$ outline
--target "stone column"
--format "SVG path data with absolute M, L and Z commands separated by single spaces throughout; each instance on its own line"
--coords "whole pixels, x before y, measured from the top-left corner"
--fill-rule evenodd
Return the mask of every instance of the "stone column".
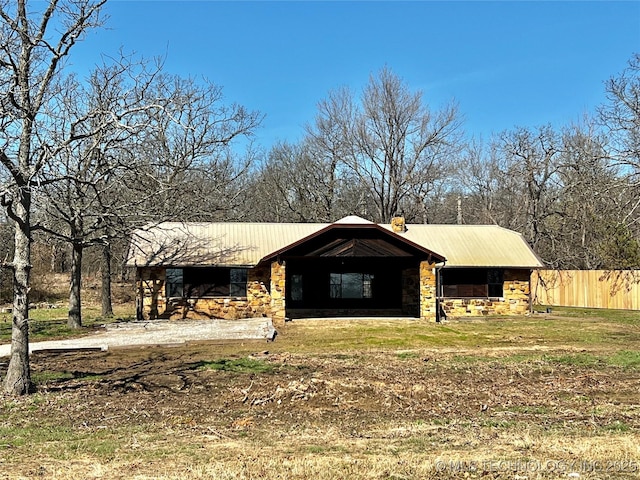
M 270 267 L 261 267 L 249 269 L 247 281 L 247 302 L 252 316 L 261 317 L 270 316 L 271 304 L 271 298 L 267 286 L 270 281 Z
M 282 326 L 284 323 L 286 314 L 285 289 L 286 266 L 284 261 L 273 261 L 271 265 L 271 293 L 271 316 L 275 326 Z
M 420 279 L 420 317 L 421 319 L 435 322 L 437 317 L 437 292 L 435 268 L 435 264 L 425 261 L 420 263 L 419 273 Z
M 531 271 L 522 269 L 504 270 L 504 278 L 503 293 L 504 301 L 508 309 L 507 314 L 511 314 L 524 315 L 530 313 L 532 305 L 531 304 L 530 285 Z

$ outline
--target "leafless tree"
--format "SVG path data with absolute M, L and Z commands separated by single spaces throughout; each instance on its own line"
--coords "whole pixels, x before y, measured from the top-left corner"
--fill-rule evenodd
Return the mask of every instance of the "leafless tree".
M 149 90 L 158 72 L 159 66 L 148 69 L 145 63 L 133 63 L 125 56 L 116 61 L 94 70 L 85 85 L 72 76 L 67 78 L 63 90 L 58 96 L 58 132 L 65 132 L 73 128 L 81 138 L 57 152 L 53 161 L 43 167 L 38 176 L 41 186 L 35 199 L 37 204 L 35 230 L 39 229 L 71 245 L 71 280 L 68 324 L 70 328 L 81 328 L 81 276 L 82 256 L 85 248 L 92 245 L 107 246 L 114 232 L 121 227 L 123 217 L 132 213 L 128 209 L 131 196 L 122 192 L 121 178 L 135 170 L 135 157 L 131 155 L 140 135 L 148 126 L 151 113 L 159 114 L 163 106 L 162 100 L 150 94 Z
M 254 211 L 246 213 L 249 220 L 262 221 L 330 222 L 352 213 L 358 213 L 357 208 L 363 204 L 358 199 L 353 203 L 354 193 L 357 189 L 357 181 L 349 182 L 343 166 L 338 160 L 324 158 L 321 154 L 315 155 L 314 145 L 304 142 L 299 144 L 279 143 L 270 150 L 267 161 L 254 173 L 255 177 L 248 195 L 252 200 L 246 203 L 248 208 Z
M 549 126 L 534 128 L 520 128 L 502 134 L 499 142 L 500 154 L 504 159 L 507 169 L 501 172 L 503 176 L 500 194 L 507 194 L 511 196 L 513 206 L 509 227 L 523 233 L 536 251 L 543 252 L 549 240 L 548 222 L 557 214 L 557 200 L 560 194 L 560 184 L 558 176 L 559 157 L 562 147 L 559 135 Z
M 430 110 L 423 102 L 422 93 L 410 91 L 407 85 L 388 68 L 383 68 L 377 76 L 371 76 L 357 106 L 349 91 L 342 90 L 330 94 L 328 99 L 320 104 L 323 123 L 317 122 L 317 127 L 309 131 L 318 145 L 322 143 L 317 140 L 329 137 L 328 131 L 335 138 L 344 135 L 339 151 L 345 164 L 353 176 L 371 192 L 375 210 L 369 214 L 376 221 L 386 222 L 399 211 L 404 211 L 407 216 L 421 216 L 423 212 L 412 212 L 428 195 L 435 182 L 444 177 L 444 167 L 461 146 L 460 128 L 461 120 L 455 105 L 451 104 L 435 112 Z M 338 142 L 324 142 L 331 145 Z
M 229 109 L 223 105 L 219 88 L 210 84 L 198 85 L 192 81 L 160 74 L 158 68 L 149 69 L 142 63 L 120 62 L 95 70 L 85 91 L 80 84 L 68 89 L 73 95 L 67 101 L 72 119 L 83 106 L 95 111 L 87 128 L 95 130 L 95 122 L 110 122 L 110 127 L 61 152 L 54 167 L 43 171 L 46 186 L 43 190 L 42 210 L 45 222 L 39 227 L 72 245 L 70 298 L 68 326 L 72 328 L 81 327 L 81 267 L 84 248 L 99 245 L 103 251 L 102 274 L 103 316 L 111 312 L 110 287 L 111 241 L 127 235 L 142 224 L 177 218 L 181 220 L 210 219 L 215 213 L 225 209 L 230 200 L 231 184 L 239 173 L 228 154 L 229 143 L 238 135 L 251 135 L 260 120 L 260 115 L 237 106 Z
M 636 53 L 631 58 L 626 69 L 616 77 L 612 77 L 605 82 L 606 93 L 608 102 L 599 108 L 600 119 L 612 138 L 615 156 L 622 163 L 631 166 L 636 169 L 636 173 L 640 173 L 640 54 Z
M 52 0 L 45 4 L 34 4 L 42 7 L 42 11 L 30 10 L 26 0 L 2 0 L 0 6 L 0 161 L 10 178 L 1 195 L 3 205 L 15 225 L 15 240 L 13 261 L 7 265 L 13 270 L 14 298 L 11 358 L 4 384 L 6 393 L 21 395 L 33 390 L 30 373 L 28 342 L 28 294 L 30 282 L 32 193 L 38 182 L 37 175 L 56 153 L 77 140 L 80 135 L 72 127 L 64 138 L 50 133 L 58 125 L 56 100 L 63 87 L 61 76 L 65 60 L 73 47 L 86 31 L 101 23 L 100 10 L 105 1 L 79 0 L 70 1 Z

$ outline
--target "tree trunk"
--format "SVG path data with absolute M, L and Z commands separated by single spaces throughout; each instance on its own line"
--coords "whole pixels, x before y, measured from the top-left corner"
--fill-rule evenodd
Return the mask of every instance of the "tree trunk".
M 111 283 L 111 254 L 110 243 L 108 242 L 103 245 L 102 252 L 101 279 L 102 287 L 101 291 L 102 311 L 102 317 L 109 317 L 113 316 Z
M 16 220 L 15 225 L 15 238 L 13 266 L 13 279 L 14 291 L 13 314 L 12 336 L 10 360 L 5 380 L 4 392 L 14 395 L 22 395 L 33 392 L 34 386 L 30 377 L 29 352 L 29 326 L 28 311 L 29 301 L 28 297 L 30 276 L 31 241 L 30 234 L 30 207 L 31 201 L 30 192 L 25 188 L 18 191 L 19 201 L 15 205 Z
M 72 243 L 71 275 L 69 303 L 68 327 L 74 329 L 82 328 L 81 307 L 81 274 L 83 247 L 82 243 Z

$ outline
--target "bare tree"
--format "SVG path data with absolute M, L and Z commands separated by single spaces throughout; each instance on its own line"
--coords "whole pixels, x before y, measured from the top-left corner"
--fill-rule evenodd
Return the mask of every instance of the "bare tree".
M 636 173 L 640 173 L 640 54 L 636 53 L 631 58 L 626 69 L 616 77 L 612 77 L 605 82 L 606 93 L 608 102 L 599 108 L 600 119 L 614 141 L 613 145 L 615 154 L 619 162 L 636 168 Z
M 252 220 L 269 221 L 330 222 L 355 212 L 361 202 L 351 202 L 355 182 L 348 182 L 348 178 L 343 171 L 344 167 L 338 159 L 326 158 L 321 154 L 316 155 L 314 146 L 306 142 L 296 144 L 281 143 L 274 146 L 269 153 L 267 162 L 255 173 L 256 178 L 248 195 L 254 200 L 246 203 L 251 210 L 260 205 L 260 212 L 247 212 L 247 216 Z
M 619 175 L 617 170 L 609 161 L 605 147 L 606 139 L 598 134 L 594 126 L 590 121 L 565 128 L 562 134 L 562 151 L 559 156 L 558 173 L 561 186 L 561 193 L 558 200 L 558 216 L 550 227 L 553 257 L 548 260 L 552 265 L 559 268 L 588 269 L 609 267 L 601 247 L 610 225 L 619 223 L 621 211 L 616 199 L 620 191 L 624 189 L 624 180 Z
M 494 224 L 499 224 L 503 223 L 502 213 L 497 196 L 497 191 L 501 188 L 500 183 L 501 176 L 499 172 L 504 169 L 497 153 L 497 142 L 490 142 L 486 145 L 477 140 L 469 143 L 456 163 L 453 178 L 458 185 L 456 196 L 460 198 L 460 207 L 463 223 Z
M 77 0 L 72 1 L 52 0 L 40 11 L 29 11 L 26 0 L 3 0 L 0 5 L 0 162 L 8 172 L 10 181 L 2 193 L 2 204 L 15 225 L 15 240 L 13 261 L 8 265 L 13 271 L 14 294 L 11 356 L 4 386 L 6 393 L 20 395 L 32 391 L 29 361 L 28 338 L 28 294 L 30 282 L 31 252 L 31 218 L 33 189 L 37 186 L 37 174 L 57 152 L 79 138 L 73 127 L 63 139 L 56 135 L 51 135 L 51 130 L 58 125 L 56 97 L 61 91 L 60 77 L 65 58 L 85 32 L 101 23 L 100 10 L 105 1 Z
M 451 104 L 438 111 L 432 112 L 423 102 L 421 92 L 412 92 L 395 74 L 385 67 L 376 77 L 372 76 L 362 94 L 359 107 L 347 109 L 327 109 L 327 120 L 336 125 L 334 129 L 344 132 L 348 146 L 345 150 L 344 161 L 354 175 L 371 193 L 376 210 L 371 214 L 375 221 L 387 221 L 398 212 L 404 210 L 407 216 L 421 216 L 423 212 L 412 212 L 427 196 L 437 180 L 443 178 L 445 165 L 461 147 L 460 129 L 461 121 L 455 105 Z M 336 101 L 331 95 L 327 105 L 350 105 L 346 100 Z
M 109 127 L 60 153 L 55 169 L 48 169 L 43 172 L 46 186 L 43 190 L 44 200 L 42 207 L 47 223 L 40 226 L 50 234 L 67 242 L 72 246 L 71 279 L 68 326 L 72 328 L 81 328 L 81 271 L 83 250 L 98 244 L 103 252 L 102 273 L 103 315 L 111 312 L 110 289 L 110 247 L 112 239 L 124 237 L 141 224 L 177 217 L 181 219 L 208 218 L 225 207 L 233 176 L 239 175 L 226 153 L 229 143 L 238 135 L 251 135 L 261 116 L 238 107 L 227 110 L 221 103 L 220 88 L 211 85 L 201 86 L 192 81 L 159 74 L 157 67 L 149 70 L 142 64 L 136 65 L 123 61 L 94 71 L 86 92 L 78 84 L 72 89 L 73 97 L 68 99 L 72 118 L 76 116 L 76 104 L 94 110 L 87 128 L 95 130 L 95 122 L 109 123 Z
M 549 223 L 552 217 L 557 214 L 557 202 L 560 192 L 560 184 L 558 176 L 559 157 L 562 147 L 559 136 L 549 125 L 535 129 L 521 128 L 502 134 L 500 140 L 500 153 L 504 158 L 507 167 L 503 174 L 501 193 L 511 194 L 513 207 L 509 227 L 523 233 L 534 249 L 544 255 L 549 239 Z
M 158 65 L 149 70 L 145 63 L 132 63 L 126 56 L 117 61 L 94 70 L 84 86 L 74 76 L 67 78 L 64 90 L 58 95 L 59 131 L 65 132 L 73 128 L 80 138 L 56 153 L 53 161 L 43 167 L 38 177 L 42 186 L 36 198 L 38 221 L 34 228 L 44 230 L 49 234 L 70 244 L 72 248 L 68 327 L 81 328 L 81 271 L 83 251 L 86 247 L 99 244 L 106 247 L 114 231 L 119 227 L 122 216 L 127 214 L 130 195 L 122 195 L 120 181 L 124 174 L 135 170 L 135 159 L 131 154 L 139 136 L 149 125 L 150 111 L 162 111 L 162 101 L 148 93 L 158 71 Z

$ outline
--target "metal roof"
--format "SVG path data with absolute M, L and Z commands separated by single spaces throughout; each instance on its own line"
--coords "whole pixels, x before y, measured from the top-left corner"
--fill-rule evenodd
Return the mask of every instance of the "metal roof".
M 443 255 L 446 259 L 446 267 L 511 267 L 540 268 L 545 266 L 520 233 L 494 225 L 451 225 L 421 224 L 407 224 L 405 232 L 400 234 L 418 244 L 426 246 L 430 249 Z M 385 228 L 392 228 L 385 225 Z
M 191 265 L 250 266 L 257 265 L 263 257 L 324 228 L 328 224 L 296 223 L 239 223 L 235 222 L 213 223 L 164 222 L 157 225 L 136 230 L 132 236 L 127 262 L 128 266 L 187 266 Z
M 128 266 L 177 266 L 208 265 L 231 266 L 255 266 L 263 259 L 332 225 L 324 223 L 197 223 L 166 222 L 137 230 L 133 234 L 127 262 Z M 445 267 L 511 267 L 538 268 L 544 265 L 519 233 L 493 225 L 434 225 L 406 224 L 406 231 L 397 234 L 405 239 L 446 258 Z M 363 225 L 371 222 L 351 216 L 334 223 L 342 225 Z M 391 232 L 391 225 L 379 225 Z

